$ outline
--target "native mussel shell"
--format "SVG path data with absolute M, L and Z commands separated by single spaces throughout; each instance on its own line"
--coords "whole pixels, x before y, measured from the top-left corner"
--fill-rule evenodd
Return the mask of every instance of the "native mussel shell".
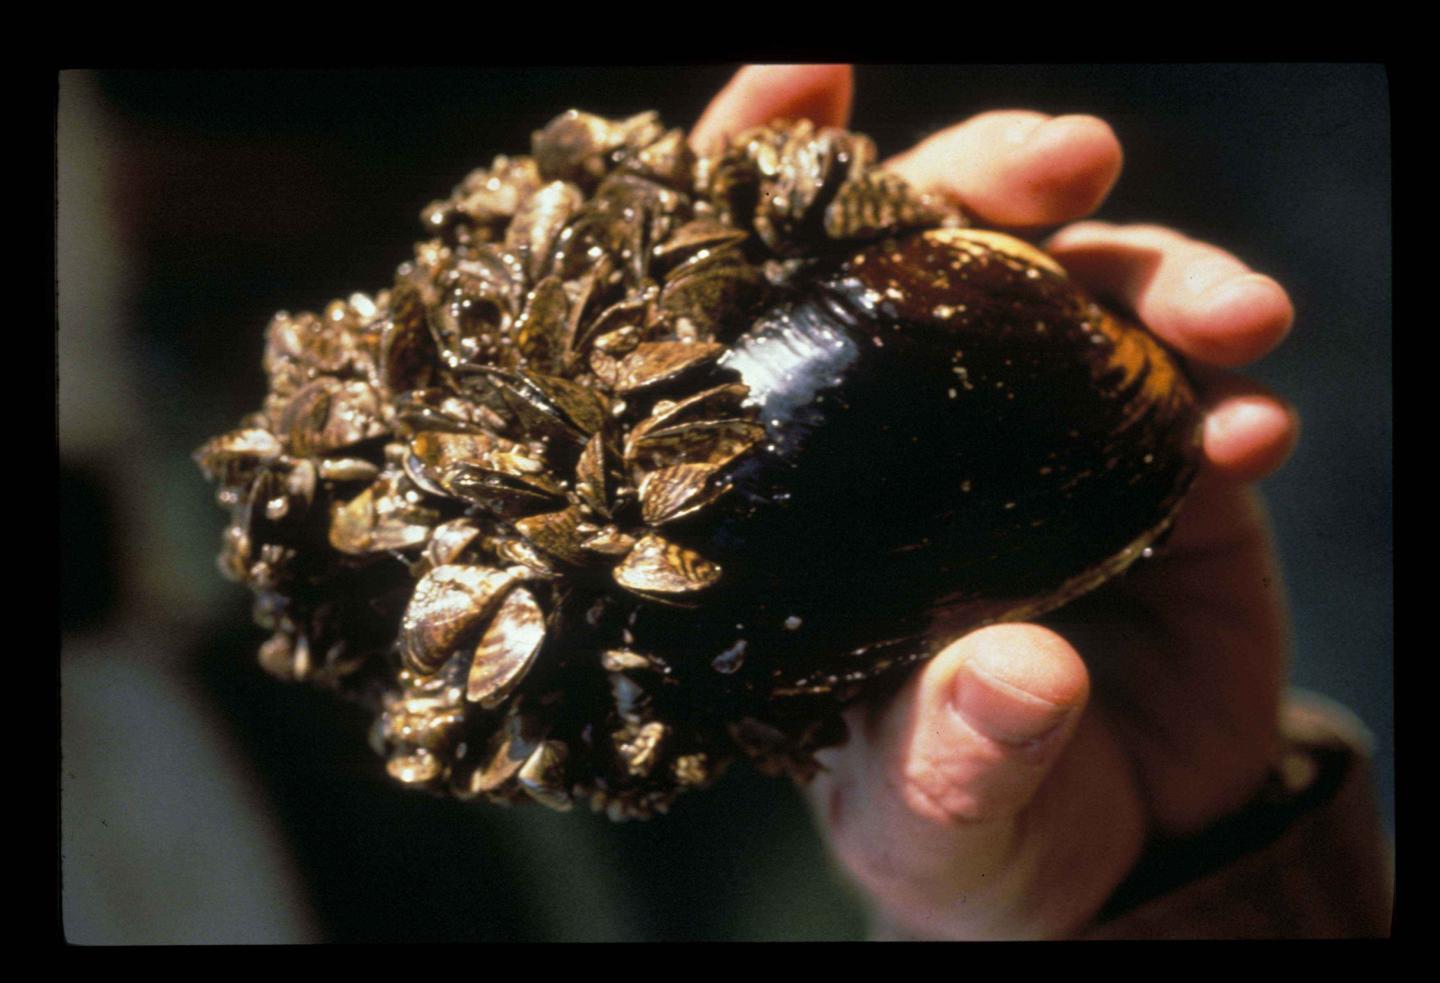
M 698 160 L 649 113 L 616 123 L 572 111 L 537 133 L 532 157 L 499 158 L 423 214 L 432 233 L 387 292 L 333 303 L 322 316 L 279 314 L 267 334 L 265 407 L 196 452 L 232 514 L 219 566 L 256 591 L 256 620 L 273 632 L 260 659 L 275 674 L 332 686 L 378 711 L 372 741 L 400 782 L 465 798 L 590 805 L 620 819 L 663 811 L 680 790 L 707 785 L 737 756 L 804 779 L 815 771 L 813 751 L 845 739 L 838 712 L 970 627 L 1043 614 L 1120 573 L 1165 534 L 1198 464 L 1200 411 L 1181 367 L 1151 335 L 1090 302 L 1051 259 L 1019 239 L 963 226 L 963 217 L 873 167 L 874 146 L 847 132 L 784 122 L 738 135 L 718 156 Z
M 724 567 L 725 577 L 706 606 L 683 614 L 647 609 L 634 629 L 644 645 L 648 627 L 677 648 L 705 638 L 714 650 L 781 651 L 754 682 L 776 697 L 855 694 L 850 684 L 934 653 L 937 624 L 951 633 L 990 622 L 1038 616 L 1099 585 L 1136 560 L 1169 527 L 1196 467 L 1199 435 L 1196 397 L 1176 362 L 1151 335 L 1083 298 L 1054 261 L 1022 241 L 979 229 L 938 229 L 868 246 L 766 310 L 720 362 L 746 385 L 766 429 L 765 444 L 730 476 L 731 493 L 706 513 L 704 524 L 674 538 Z

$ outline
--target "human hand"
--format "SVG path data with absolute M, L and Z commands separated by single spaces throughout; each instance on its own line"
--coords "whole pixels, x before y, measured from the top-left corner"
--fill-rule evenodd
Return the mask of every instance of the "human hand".
M 1225 370 L 1256 359 L 1283 340 L 1293 316 L 1285 290 L 1229 254 L 1164 228 L 1083 222 L 1063 229 L 1044 245 L 1084 287 L 1133 313 L 1191 362 L 1206 398 L 1204 469 L 1162 555 L 1057 615 L 1056 630 L 1032 624 L 997 624 L 950 641 L 891 700 L 849 710 L 850 740 L 820 755 L 824 768 L 810 790 L 832 849 L 891 927 L 902 934 L 943 938 L 1064 937 L 1084 928 L 1135 864 L 1148 837 L 1189 835 L 1240 809 L 1260 786 L 1275 751 L 1287 635 L 1280 588 L 1262 511 L 1246 485 L 1278 467 L 1294 443 L 1297 423 L 1283 402 Z M 886 165 L 920 188 L 951 197 L 983 226 L 1020 230 L 1069 222 L 1097 209 L 1120 173 L 1121 149 L 1108 126 L 1094 117 L 990 112 L 936 134 Z M 744 68 L 712 102 L 691 134 L 697 148 L 780 115 L 845 126 L 853 87 L 849 69 L 838 65 Z

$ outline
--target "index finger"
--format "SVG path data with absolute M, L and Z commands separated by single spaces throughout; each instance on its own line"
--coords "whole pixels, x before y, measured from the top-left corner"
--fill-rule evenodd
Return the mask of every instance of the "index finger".
M 954 200 L 984 224 L 1016 229 L 1056 224 L 1085 216 L 1100 206 L 1118 178 L 1124 158 L 1120 145 L 1109 125 L 1094 116 L 1072 115 L 1053 117 L 1034 111 L 1010 110 L 983 113 L 933 135 L 885 164 L 917 188 Z
M 1156 225 L 1120 226 L 1090 221 L 1067 227 L 1051 239 L 1045 247 L 1075 278 L 1089 289 L 1129 308 L 1147 327 L 1187 356 L 1215 367 L 1234 368 L 1255 360 L 1281 343 L 1293 323 L 1294 311 L 1286 291 L 1272 278 L 1253 271 L 1232 253 Z

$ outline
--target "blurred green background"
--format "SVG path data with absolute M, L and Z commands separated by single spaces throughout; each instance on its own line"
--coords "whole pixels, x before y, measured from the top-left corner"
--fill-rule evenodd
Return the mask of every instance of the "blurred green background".
M 323 694 L 273 681 L 257 667 L 247 591 L 218 577 L 213 562 L 224 518 L 188 454 L 258 405 L 266 383 L 260 368 L 261 330 L 276 309 L 320 309 L 330 298 L 381 288 L 421 234 L 418 211 L 496 153 L 526 153 L 531 131 L 572 105 L 615 117 L 654 108 L 668 125 L 688 126 L 735 66 L 683 67 L 345 71 L 62 72 L 59 77 L 57 258 L 62 530 L 62 911 L 67 938 L 79 942 L 225 941 L 862 939 L 865 913 L 828 861 L 795 790 L 738 768 L 711 792 L 683 797 L 668 818 L 618 826 L 588 814 L 463 806 L 394 788 L 364 741 L 369 720 Z M 1294 682 L 1350 705 L 1376 735 L 1377 782 L 1393 836 L 1390 124 L 1386 73 L 1376 65 L 1220 65 L 859 67 L 853 124 L 889 154 L 968 114 L 998 107 L 1096 113 L 1113 124 L 1126 150 L 1126 171 L 1102 219 L 1163 222 L 1224 245 L 1291 288 L 1299 314 L 1294 339 L 1252 372 L 1298 406 L 1305 432 L 1294 460 L 1266 484 L 1294 611 Z

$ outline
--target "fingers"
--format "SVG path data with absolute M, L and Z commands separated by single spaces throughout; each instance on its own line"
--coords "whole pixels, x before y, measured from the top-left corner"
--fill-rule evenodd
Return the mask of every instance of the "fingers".
M 1051 239 L 1045 248 L 1077 279 L 1093 291 L 1111 297 L 1132 309 L 1144 324 L 1187 356 L 1207 364 L 1230 368 L 1254 361 L 1282 342 L 1292 325 L 1294 312 L 1288 295 L 1273 279 L 1252 271 L 1234 256 L 1214 246 L 1192 240 L 1172 230 L 1150 225 L 1117 226 L 1098 222 L 1087 222 L 1067 227 Z
M 853 75 L 849 65 L 752 65 L 741 69 L 711 102 L 689 135 L 691 146 L 698 153 L 713 152 L 726 138 L 752 126 L 766 124 L 777 118 L 809 119 L 820 125 L 844 126 L 848 121 L 853 93 Z
M 1252 381 L 1228 373 L 1210 372 L 1202 375 L 1202 386 L 1207 405 L 1202 441 L 1205 462 L 1214 475 L 1229 482 L 1246 483 L 1264 478 L 1279 468 L 1292 453 L 1299 436 L 1299 418 L 1293 407 Z
M 1034 625 L 996 625 L 967 635 L 933 658 L 879 716 L 855 724 L 849 745 L 824 760 L 827 768 L 814 789 L 837 853 L 861 883 L 914 930 L 954 937 L 981 937 L 1004 921 L 1014 931 L 1017 904 L 1034 889 L 1062 888 L 1049 897 L 1066 898 L 1065 906 L 1025 914 L 1047 920 L 1031 927 L 1038 934 L 1062 930 L 1059 923 L 1087 916 L 1078 910 L 1099 903 L 1130 863 L 1142 837 L 1139 810 L 1125 807 L 1135 796 L 1115 786 L 1127 769 L 1117 763 L 1118 749 L 1095 751 L 1096 734 L 1081 726 L 1089 691 L 1089 675 L 1074 649 L 1052 632 Z M 1079 733 L 1086 747 L 1075 764 L 1088 772 L 1100 768 L 1097 778 L 1056 780 L 1055 769 Z M 1084 853 L 1085 868 L 1037 864 L 1038 856 L 1071 849 Z M 1098 795 L 1107 802 L 1104 816 L 1078 820 L 1074 808 L 1093 811 Z M 1104 823 L 1111 831 L 1089 829 Z
M 998 111 L 983 114 L 934 135 L 886 165 L 921 189 L 941 194 L 959 203 L 983 224 L 1022 228 L 1061 223 L 1090 214 L 1101 204 L 1119 176 L 1123 158 L 1119 143 L 1109 125 L 1095 117 L 1072 115 L 1053 117 L 1030 111 Z
M 1082 285 L 1133 310 L 1143 323 L 1185 355 L 1203 364 L 1199 376 L 1208 402 L 1202 446 L 1211 472 L 1229 481 L 1244 482 L 1260 479 L 1278 468 L 1290 454 L 1298 436 L 1298 417 L 1287 404 L 1254 383 L 1203 366 L 1233 367 L 1257 359 L 1280 343 L 1288 333 L 1295 313 L 1287 294 L 1275 281 L 1254 271 L 1228 252 L 1155 225 L 1117 226 L 1098 222 L 1086 222 L 1068 227 L 1052 238 L 1046 247 Z

